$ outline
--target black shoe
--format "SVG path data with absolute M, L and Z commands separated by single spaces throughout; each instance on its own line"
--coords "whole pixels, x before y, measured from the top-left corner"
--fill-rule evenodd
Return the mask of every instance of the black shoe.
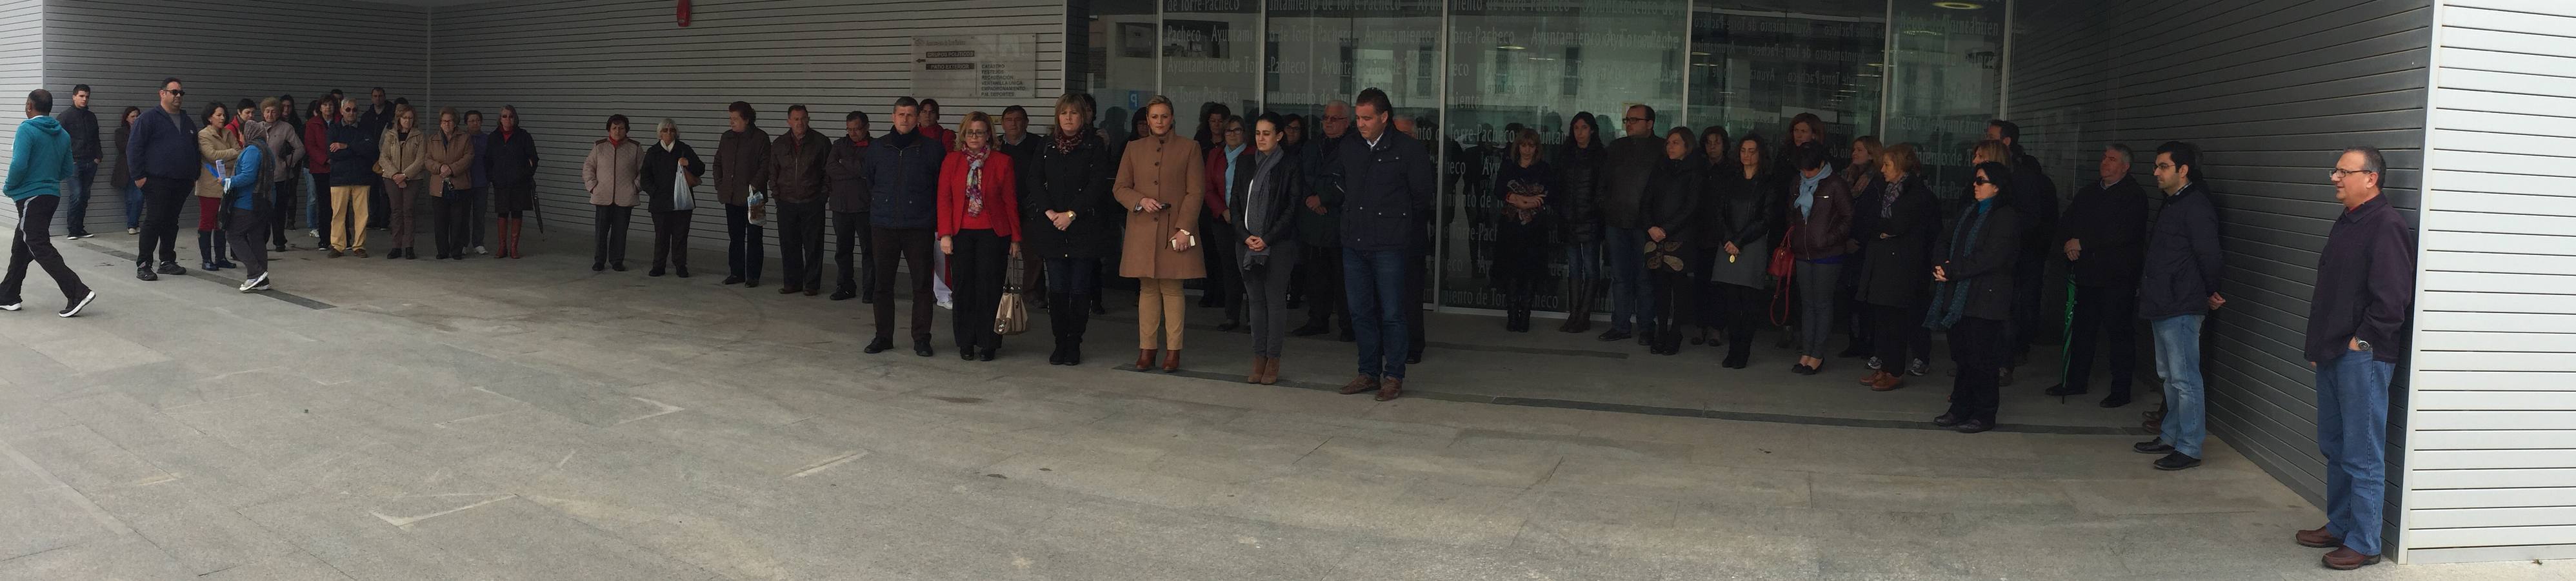
M 648 277 L 661 277 L 665 275 L 665 269 L 658 267 L 648 270 Z
M 991 349 L 986 349 L 976 356 L 976 360 L 983 362 L 990 362 L 995 360 L 997 354 L 997 350 Z
M 794 294 L 803 292 L 802 288 L 792 285 L 780 287 L 779 294 Z
M 684 267 L 675 268 L 675 276 L 679 278 L 690 278 L 691 276 L 690 271 Z
M 1931 421 L 1934 425 L 1942 427 L 1953 427 L 1962 423 L 1961 419 L 1950 413 L 1945 413 L 1938 416 Z
M 1997 382 L 1997 387 L 2008 387 L 2014 384 L 2015 380 L 2015 376 L 2013 368 L 2006 367 L 1999 370 L 1999 374 Z
M 1241 321 L 1229 320 L 1221 323 L 1215 329 L 1221 332 L 1232 332 L 1242 327 Z
M 2070 386 L 2063 383 L 2050 387 L 2043 391 L 2045 395 L 2062 397 L 2066 396 L 2081 395 L 2089 392 L 2089 388 L 2081 386 Z
M 835 301 L 842 301 L 856 298 L 857 293 L 851 290 L 845 289 L 835 291 L 828 299 Z
M 1091 304 L 1091 313 L 1094 315 L 1104 315 L 1108 312 L 1105 307 L 1105 303 L 1096 301 Z M 873 302 L 871 297 L 870 302 Z
M 1614 342 L 1631 338 L 1634 336 L 1629 332 L 1616 329 L 1611 329 L 1596 337 L 1597 341 L 1608 342 Z
M 1069 346 L 1066 353 L 1064 365 L 1071 366 L 1077 366 L 1081 364 L 1081 352 L 1078 337 L 1075 343 Z
M 1418 352 L 1408 353 L 1408 355 L 1405 362 L 1409 365 L 1421 364 L 1423 358 L 1423 354 Z
M 2131 396 L 2126 390 L 2114 392 L 2103 399 L 2099 404 L 2100 407 L 2107 408 L 2116 408 L 2125 406 L 2132 402 Z
M 1996 425 L 1982 420 L 1969 420 L 1954 427 L 1954 430 L 1960 433 L 1967 434 L 1981 433 L 1993 429 Z
M 1328 324 L 1313 322 L 1307 324 L 1291 331 L 1291 335 L 1302 337 L 1320 335 L 1329 333 L 1331 330 Z
M 1836 355 L 1840 358 L 1855 358 L 1867 355 L 1860 344 L 1854 342 Z
M 2158 470 L 2171 471 L 2183 470 L 2201 465 L 2202 460 L 2179 452 L 2173 452 L 2153 462 L 2153 466 Z
M 596 272 L 600 272 L 606 270 L 606 266 L 604 262 L 595 262 L 591 267 L 591 271 Z
M 1050 353 L 1048 361 L 1050 365 L 1064 365 L 1064 356 L 1066 349 L 1064 345 L 1058 344 Z
M 410 248 L 403 249 L 404 258 L 408 260 L 414 260 L 418 259 L 417 250 Z
M 443 260 L 448 259 L 452 256 L 444 251 L 442 251 L 433 257 L 436 260 Z
M 1745 355 L 1730 355 L 1723 360 L 1722 366 L 1727 368 L 1738 369 L 1743 369 L 1748 367 L 1749 361 L 1749 356 Z
M 749 279 L 744 282 L 744 288 L 757 288 L 760 284 L 757 279 Z
M 136 278 L 143 281 L 157 281 L 158 277 L 149 266 L 138 266 L 136 272 Z
M 960 347 L 960 356 L 962 361 L 972 361 L 976 360 L 976 354 L 973 348 Z
M 97 298 L 98 294 L 93 290 L 86 292 L 82 298 L 69 304 L 57 313 L 58 317 L 67 318 L 76 316 Z
M 2133 451 L 2144 454 L 2167 454 L 2175 452 L 2175 447 L 2165 443 L 2160 438 L 2132 444 Z
M 1339 342 L 1350 343 L 1355 342 L 1355 337 L 1351 329 L 1345 327 L 1338 336 L 1337 339 Z
M 628 268 L 624 266 L 623 261 L 615 261 L 611 263 L 611 270 L 618 272 L 624 272 L 628 271 Z
M 880 353 L 891 349 L 893 345 L 890 339 L 876 339 L 867 345 L 863 353 L 872 354 Z
M 914 346 L 914 352 L 917 356 L 924 357 L 932 357 L 935 353 L 927 342 L 916 342 Z
M 186 274 L 186 270 L 178 265 L 174 262 L 165 261 L 160 264 L 156 271 L 160 274 L 177 276 Z
M 734 285 L 743 283 L 745 279 L 739 276 L 730 276 L 724 280 L 719 284 L 728 285 Z
M 1645 333 L 1643 334 L 1639 334 L 1636 338 L 1640 346 L 1651 346 L 1651 341 L 1652 333 Z

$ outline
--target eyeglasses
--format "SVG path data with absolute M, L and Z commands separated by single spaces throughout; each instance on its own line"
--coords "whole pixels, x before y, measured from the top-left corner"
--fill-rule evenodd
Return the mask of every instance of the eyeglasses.
M 1996 185 L 1998 182 L 1987 179 L 1988 178 L 1979 177 L 1971 180 L 1972 185 Z
M 2330 179 L 2338 180 L 2343 179 L 2347 174 L 2368 173 L 2375 174 L 2375 171 L 2365 169 L 2357 170 L 2346 170 L 2338 167 L 2330 171 Z
M 173 96 L 184 96 L 184 90 L 174 89 L 165 89 L 161 92 L 167 93 Z

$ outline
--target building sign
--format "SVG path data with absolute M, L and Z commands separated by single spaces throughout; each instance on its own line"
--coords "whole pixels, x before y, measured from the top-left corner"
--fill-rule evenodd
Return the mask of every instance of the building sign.
M 933 97 L 1038 98 L 1037 34 L 989 35 L 913 37 L 914 64 L 911 84 L 919 94 Z

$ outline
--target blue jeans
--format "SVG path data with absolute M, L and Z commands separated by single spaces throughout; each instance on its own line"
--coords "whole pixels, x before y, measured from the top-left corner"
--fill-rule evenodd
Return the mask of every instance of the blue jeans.
M 1612 299 L 1611 324 L 1613 332 L 1628 332 L 1636 328 L 1632 324 L 1638 322 L 1652 323 L 1652 313 L 1647 307 L 1652 301 L 1651 283 L 1646 276 L 1642 251 L 1648 239 L 1644 230 L 1611 228 L 1604 231 L 1604 246 L 1602 252 L 1606 255 L 1612 282 L 1610 295 Z
M 1358 373 L 1365 376 L 1392 379 L 1404 379 L 1409 336 L 1407 318 L 1416 306 L 1405 304 L 1406 289 L 1405 252 L 1400 250 L 1368 251 L 1344 248 L 1343 257 L 1346 296 L 1358 349 Z
M 88 235 L 85 221 L 86 211 L 93 183 L 97 175 L 98 164 L 94 162 L 76 163 L 75 180 L 64 189 L 64 222 L 68 235 Z
M 1575 242 L 1566 244 L 1566 269 L 1565 276 L 1567 280 L 1580 281 L 1596 280 L 1601 276 L 1600 257 L 1601 244 L 1597 242 Z
M 142 189 L 129 182 L 117 184 L 124 196 L 126 221 L 129 230 L 139 229 L 139 225 L 145 205 Z
M 2201 362 L 2201 333 L 2206 315 L 2177 315 L 2149 321 L 2155 349 L 2155 370 L 2163 384 L 2166 412 L 2160 427 L 2160 440 L 2174 447 L 2176 451 L 2200 459 L 2206 434 L 2205 409 L 2206 401 Z
M 2333 361 L 2317 362 L 2315 373 L 2318 415 L 2318 443 L 2326 462 L 2326 491 L 2327 532 L 2342 539 L 2346 548 L 2367 555 L 2380 555 L 2385 478 L 2384 458 L 2393 363 L 2377 361 L 2369 351 L 2348 351 Z

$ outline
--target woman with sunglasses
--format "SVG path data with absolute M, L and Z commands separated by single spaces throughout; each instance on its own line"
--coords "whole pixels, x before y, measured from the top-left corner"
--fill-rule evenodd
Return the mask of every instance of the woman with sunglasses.
M 1995 428 L 1998 405 L 1999 371 L 2010 360 L 2007 323 L 2011 318 L 2015 269 L 2025 217 L 2008 203 L 2012 170 L 2004 164 L 1990 161 L 1976 165 L 1971 183 L 1973 197 L 1944 241 L 1931 275 L 1935 285 L 1924 327 L 1947 332 L 1957 370 L 1948 410 L 1934 419 L 1933 424 L 1965 433 L 1977 433 Z

